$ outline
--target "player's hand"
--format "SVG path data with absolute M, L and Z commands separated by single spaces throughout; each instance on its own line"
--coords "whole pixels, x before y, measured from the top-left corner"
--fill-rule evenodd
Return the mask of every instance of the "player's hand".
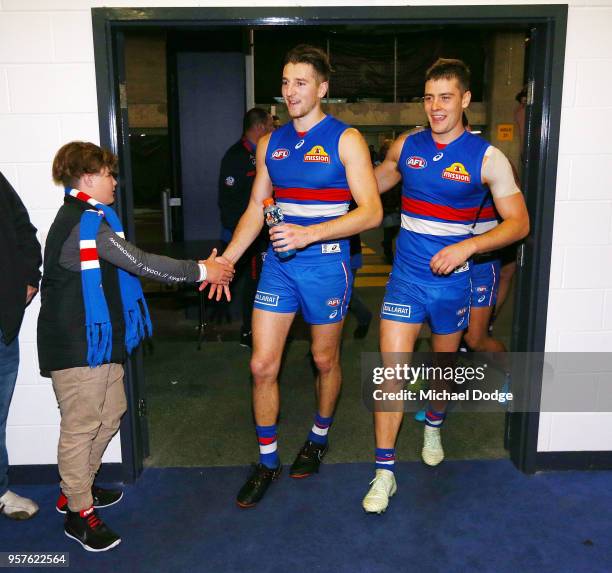
M 205 265 L 207 270 L 207 275 L 206 280 L 201 283 L 199 289 L 201 291 L 205 289 L 208 284 L 227 287 L 233 278 L 235 272 L 233 264 L 228 260 L 221 256 L 217 256 L 217 250 L 215 247 L 212 251 L 208 259 L 198 262 Z M 209 298 L 213 297 L 209 292 Z M 213 290 L 211 286 L 211 291 Z M 229 294 L 229 289 L 227 291 Z
M 27 285 L 26 298 L 26 305 L 28 305 L 31 301 L 38 291 L 38 289 L 37 288 L 30 285 Z
M 231 301 L 231 295 L 230 291 L 229 286 L 225 285 L 215 284 L 211 284 L 210 287 L 208 297 L 209 300 L 215 298 L 216 301 L 220 301 L 224 293 L 228 302 Z M 202 285 L 199 290 L 203 290 Z
M 312 231 L 307 227 L 288 223 L 279 225 L 270 228 L 269 232 L 273 247 L 276 252 L 289 251 L 293 249 L 299 249 L 304 248 L 313 242 Z
M 430 267 L 433 273 L 439 275 L 447 275 L 451 273 L 458 267 L 462 266 L 474 253 L 474 248 L 471 241 L 466 240 L 446 247 L 433 256 L 430 262 Z

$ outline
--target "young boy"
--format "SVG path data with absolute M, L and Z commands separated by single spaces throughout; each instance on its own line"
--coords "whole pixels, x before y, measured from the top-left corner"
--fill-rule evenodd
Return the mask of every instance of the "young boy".
M 221 281 L 227 285 L 234 275 L 231 265 L 216 260 L 215 249 L 206 261 L 181 261 L 144 252 L 125 240 L 117 214 L 109 207 L 114 201 L 116 156 L 91 143 L 71 142 L 60 148 L 55 157 L 52 170 L 54 182 L 64 185 L 66 197 L 49 231 L 45 248 L 40 313 L 38 323 L 38 350 L 41 372 L 51 376 L 61 415 L 58 462 L 62 490 L 57 503 L 57 510 L 65 514 L 65 533 L 89 551 L 105 551 L 119 545 L 121 538 L 104 524 L 96 514 L 96 509 L 114 504 L 122 498 L 122 492 L 106 490 L 93 485 L 104 451 L 117 430 L 126 408 L 122 365 L 127 356 L 152 329 L 147 307 L 137 275 L 169 283 Z

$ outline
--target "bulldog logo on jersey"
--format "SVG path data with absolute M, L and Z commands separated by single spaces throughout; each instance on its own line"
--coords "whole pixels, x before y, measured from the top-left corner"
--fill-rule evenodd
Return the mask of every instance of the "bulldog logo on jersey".
M 274 160 L 282 160 L 287 158 L 290 154 L 289 150 L 283 148 L 279 148 L 274 151 L 270 157 Z
M 423 158 L 419 156 L 410 156 L 406 161 L 407 167 L 414 169 L 424 169 L 427 165 L 427 161 Z
M 455 162 L 444 170 L 442 174 L 443 178 L 448 180 L 469 183 L 471 182 L 471 176 L 462 163 Z
M 304 162 L 310 162 L 330 164 L 330 158 L 328 154 L 325 150 L 322 145 L 314 145 L 304 156 Z

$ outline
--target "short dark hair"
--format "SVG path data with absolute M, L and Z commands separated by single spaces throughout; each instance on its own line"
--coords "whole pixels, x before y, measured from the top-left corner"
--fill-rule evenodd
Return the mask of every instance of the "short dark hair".
M 53 180 L 58 184 L 62 184 L 66 187 L 76 187 L 80 178 L 85 174 L 93 174 L 100 173 L 104 168 L 108 168 L 111 173 L 115 173 L 117 166 L 117 158 L 113 153 L 94 144 L 89 142 L 73 141 L 62 146 L 57 152 L 53 161 L 52 170 Z
M 286 55 L 284 65 L 291 63 L 293 64 L 302 63 L 310 64 L 314 69 L 320 81 L 325 82 L 329 80 L 332 69 L 326 52 L 319 48 L 308 44 L 299 44 L 290 50 Z
M 250 129 L 259 124 L 264 124 L 268 121 L 269 113 L 262 108 L 254 107 L 247 111 L 244 116 L 243 121 L 243 132 L 246 133 Z
M 518 103 L 521 103 L 521 101 L 523 98 L 527 98 L 527 88 L 526 86 L 522 88 L 521 91 L 516 94 L 515 99 Z
M 425 77 L 425 81 L 444 79 L 456 79 L 460 87 L 464 92 L 470 90 L 470 79 L 471 73 L 469 68 L 462 60 L 456 59 L 451 59 L 439 58 L 426 72 Z

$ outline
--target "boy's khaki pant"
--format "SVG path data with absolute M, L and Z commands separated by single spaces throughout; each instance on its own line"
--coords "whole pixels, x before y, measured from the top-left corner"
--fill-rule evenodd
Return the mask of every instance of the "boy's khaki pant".
M 59 406 L 61 415 L 60 437 L 58 447 L 58 467 L 61 478 L 61 488 L 68 501 L 69 510 L 75 512 L 90 508 L 93 503 L 91 488 L 106 447 L 119 428 L 121 418 L 127 407 L 123 382 L 124 372 L 122 365 L 112 363 L 93 368 L 87 367 L 78 367 L 51 372 L 53 386 Z

